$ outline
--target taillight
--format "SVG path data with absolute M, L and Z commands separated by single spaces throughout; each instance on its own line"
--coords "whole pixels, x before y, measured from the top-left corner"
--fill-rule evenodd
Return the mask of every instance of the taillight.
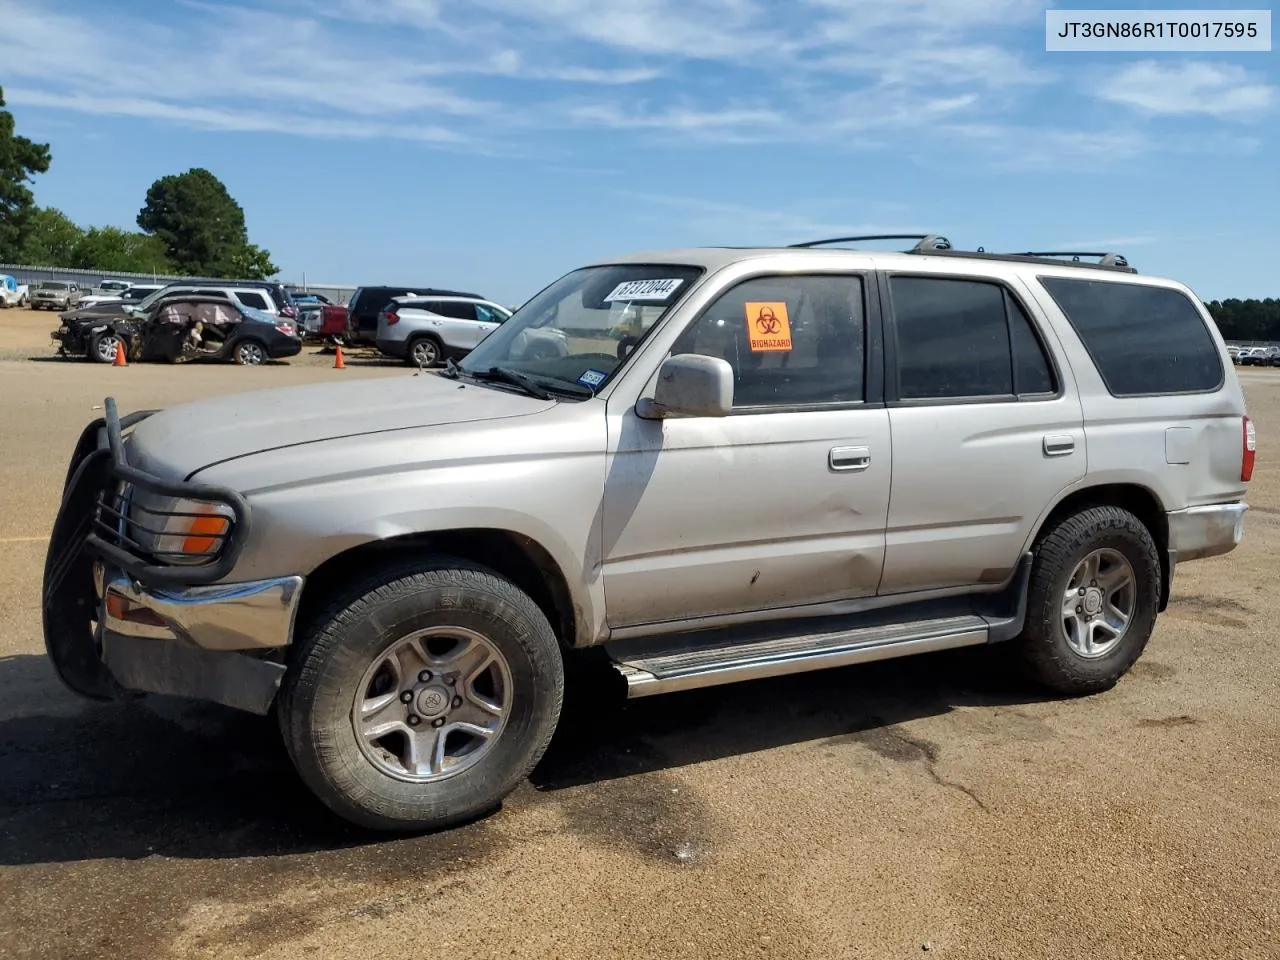
M 289 324 L 277 324 L 275 328 L 278 331 L 284 334 L 292 336 L 295 335 L 295 327 Z
M 1241 482 L 1250 482 L 1253 473 L 1256 456 L 1256 432 L 1254 424 L 1248 416 L 1244 416 L 1242 420 L 1243 432 L 1243 451 L 1241 473 Z
M 393 325 L 399 322 L 398 312 L 390 311 L 383 314 L 386 320 L 387 325 Z
M 295 307 L 291 306 L 286 306 L 281 309 L 281 315 L 291 318 L 297 318 L 297 311 Z

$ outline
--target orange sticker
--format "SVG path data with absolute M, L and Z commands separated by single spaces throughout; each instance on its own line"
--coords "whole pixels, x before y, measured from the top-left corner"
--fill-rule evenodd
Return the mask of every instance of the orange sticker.
M 792 350 L 792 338 L 786 302 L 747 302 L 745 306 L 750 346 L 752 352 L 788 352 Z

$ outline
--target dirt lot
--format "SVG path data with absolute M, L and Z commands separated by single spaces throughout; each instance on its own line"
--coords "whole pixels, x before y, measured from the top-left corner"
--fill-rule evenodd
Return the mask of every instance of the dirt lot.
M 159 698 L 128 706 L 88 706 L 61 690 L 41 653 L 39 575 L 66 459 L 78 431 L 108 392 L 127 410 L 273 384 L 404 373 L 394 366 L 331 370 L 328 356 L 264 368 L 132 366 L 124 370 L 86 363 L 0 361 L 0 409 L 4 412 L 0 523 L 0 956 L 64 958 L 400 957 L 885 958 L 933 955 L 957 958 L 1280 958 L 1280 657 L 1275 553 L 1280 544 L 1280 473 L 1271 438 L 1280 430 L 1280 375 L 1243 373 L 1261 441 L 1245 544 L 1231 556 L 1185 566 L 1146 655 L 1115 691 L 1088 700 L 1048 700 L 1004 672 L 997 647 L 636 701 L 577 704 L 536 774 L 495 817 L 440 836 L 390 840 L 366 837 L 332 822 L 297 785 L 265 720 Z M 50 314 L 31 320 L 0 312 L 0 349 L 15 357 L 46 354 Z

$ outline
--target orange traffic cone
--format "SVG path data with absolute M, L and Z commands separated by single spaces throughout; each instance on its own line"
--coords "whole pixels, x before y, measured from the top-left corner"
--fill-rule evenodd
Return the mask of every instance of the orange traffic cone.
M 113 366 L 122 367 L 127 365 L 127 361 L 125 356 L 126 350 L 124 343 L 121 341 L 117 341 L 113 362 Z
M 345 369 L 345 364 L 343 356 L 342 348 L 340 345 L 336 347 L 334 369 Z

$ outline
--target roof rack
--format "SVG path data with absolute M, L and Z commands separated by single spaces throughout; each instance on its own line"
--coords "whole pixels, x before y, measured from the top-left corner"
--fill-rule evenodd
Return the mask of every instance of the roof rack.
M 1074 262 L 1080 262 L 1082 257 L 1099 258 L 1098 266 L 1119 267 L 1125 267 L 1129 266 L 1127 259 L 1121 255 L 1116 253 L 1084 252 L 1066 251 L 1068 252 L 1028 252 L 1014 255 L 1044 259 L 1070 258 Z
M 830 244 L 885 240 L 916 240 L 915 246 L 905 252 L 909 254 L 1031 263 L 1058 266 L 1070 266 L 1088 269 L 1102 269 L 1134 274 L 1138 272 L 1123 255 L 1112 252 L 1089 252 L 1075 251 L 1006 253 L 990 252 L 980 246 L 974 251 L 955 249 L 947 238 L 936 234 L 882 234 L 844 237 L 792 244 L 787 248 L 811 248 Z
M 914 240 L 918 241 L 910 252 L 920 253 L 952 249 L 951 242 L 944 237 L 933 234 L 886 234 L 884 235 L 867 235 L 844 237 L 793 244 L 789 245 L 790 248 L 808 248 L 839 243 L 887 240 Z

